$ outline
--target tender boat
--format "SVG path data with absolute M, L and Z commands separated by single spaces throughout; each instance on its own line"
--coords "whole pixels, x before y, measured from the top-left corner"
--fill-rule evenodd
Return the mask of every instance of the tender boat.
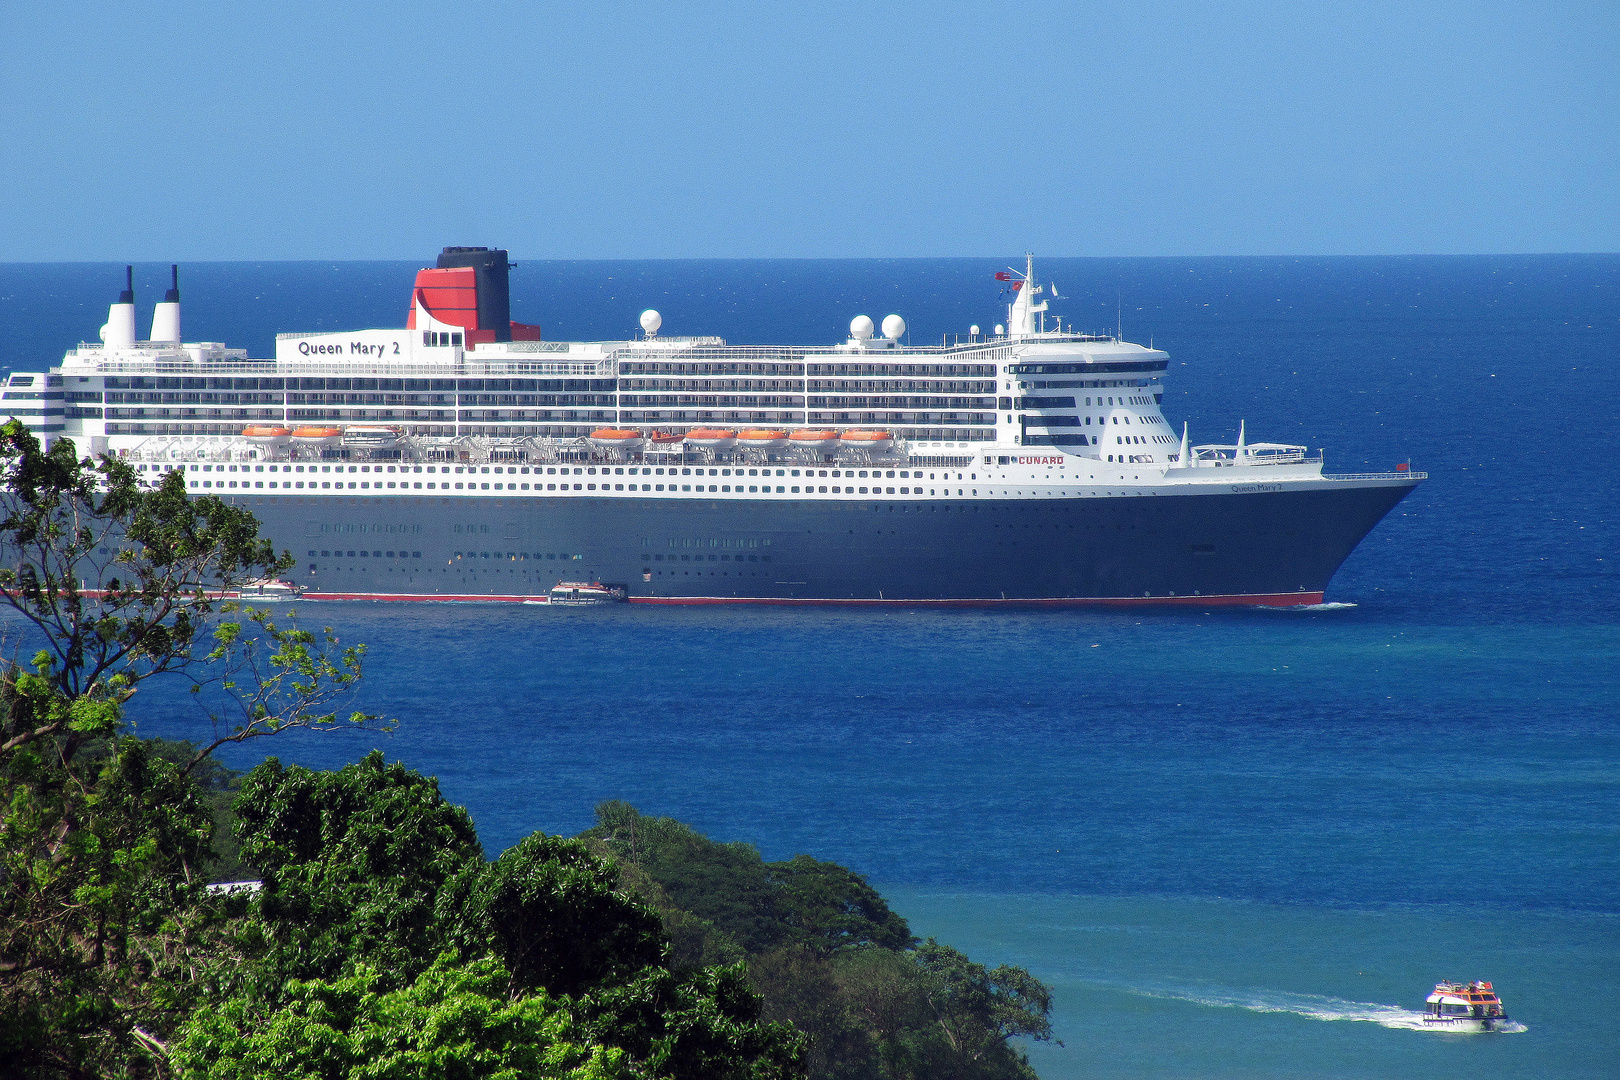
M 814 448 L 834 446 L 839 442 L 839 432 L 830 430 L 808 429 L 796 429 L 787 438 L 793 446 Z
M 606 428 L 601 428 L 592 431 L 588 439 L 594 445 L 601 447 L 620 448 L 627 448 L 638 446 L 642 440 L 642 436 L 640 432 L 633 430 Z
M 342 442 L 343 429 L 335 427 L 309 426 L 301 426 L 293 429 L 290 436 L 293 443 L 305 446 L 335 446 Z
M 789 435 L 786 430 L 758 429 L 750 429 L 740 432 L 737 436 L 736 445 L 740 448 L 775 449 L 788 445 Z
M 880 449 L 893 448 L 893 437 L 888 431 L 856 430 L 843 431 L 841 438 L 842 443 L 847 446 Z
M 343 429 L 341 440 L 342 446 L 363 449 L 390 449 L 399 440 L 401 433 L 399 429 L 383 425 L 352 425 Z
M 231 598 L 258 603 L 288 602 L 299 599 L 304 591 L 303 587 L 289 581 L 273 579 L 258 579 L 244 584 Z
M 250 444 L 261 446 L 280 447 L 288 443 L 293 433 L 291 428 L 268 425 L 249 425 L 243 429 L 243 439 Z
M 1428 997 L 1423 1023 L 1431 1029 L 1464 1032 L 1483 1032 L 1504 1030 L 1509 1020 L 1501 1001 L 1489 981 L 1475 981 L 1464 984 L 1448 980 L 1437 983 L 1433 992 Z
M 695 428 L 686 433 L 684 440 L 687 445 L 704 448 L 720 449 L 734 446 L 737 440 L 737 431 L 729 429 Z
M 605 584 L 598 582 L 576 582 L 560 581 L 550 591 L 548 598 L 551 605 L 574 606 L 589 606 L 622 602 L 627 598 L 627 586 L 620 584 Z

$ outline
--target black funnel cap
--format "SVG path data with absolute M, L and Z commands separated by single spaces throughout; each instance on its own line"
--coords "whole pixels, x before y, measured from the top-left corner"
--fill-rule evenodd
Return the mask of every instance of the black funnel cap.
M 178 270 L 177 265 L 171 263 L 171 285 L 164 295 L 164 303 L 178 303 L 180 299 L 178 288 Z
M 493 249 L 485 247 L 445 247 L 437 261 L 438 269 L 468 267 L 474 268 L 477 293 L 477 316 L 480 329 L 494 329 L 496 341 L 511 341 L 510 318 L 510 296 L 508 251 L 501 249 Z
M 134 297 L 132 275 L 132 266 L 126 265 L 126 286 L 119 296 L 118 303 L 123 304 L 134 304 Z

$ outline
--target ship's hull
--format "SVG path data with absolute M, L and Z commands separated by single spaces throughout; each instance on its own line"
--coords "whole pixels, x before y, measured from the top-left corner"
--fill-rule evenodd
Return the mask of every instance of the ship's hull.
M 1261 492 L 1145 493 L 1110 497 L 997 500 L 772 500 L 657 498 L 230 496 L 259 517 L 263 534 L 299 561 L 291 575 L 312 599 L 522 600 L 546 595 L 559 579 L 627 582 L 631 603 L 1066 605 L 1234 603 L 1284 605 L 1319 603 L 1330 579 L 1355 546 L 1415 485 L 1405 480 L 1362 483 L 1328 482 Z

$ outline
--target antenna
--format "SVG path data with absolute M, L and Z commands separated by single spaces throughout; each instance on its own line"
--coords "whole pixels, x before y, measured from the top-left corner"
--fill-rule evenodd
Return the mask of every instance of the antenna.
M 1116 341 L 1122 341 L 1122 289 L 1117 291 L 1116 328 Z

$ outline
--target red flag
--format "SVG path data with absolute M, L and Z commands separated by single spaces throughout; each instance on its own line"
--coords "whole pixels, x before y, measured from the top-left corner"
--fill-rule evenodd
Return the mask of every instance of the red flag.
M 1017 281 L 1012 284 L 1011 289 L 1015 292 L 1019 291 L 1024 283 L 1023 281 Z
M 994 275 L 995 280 L 1004 282 L 1012 280 L 1011 276 L 1008 272 L 1002 271 L 1004 272 L 998 272 Z
M 1410 467 L 1409 463 L 1398 463 L 1396 466 L 1396 471 L 1409 471 Z

